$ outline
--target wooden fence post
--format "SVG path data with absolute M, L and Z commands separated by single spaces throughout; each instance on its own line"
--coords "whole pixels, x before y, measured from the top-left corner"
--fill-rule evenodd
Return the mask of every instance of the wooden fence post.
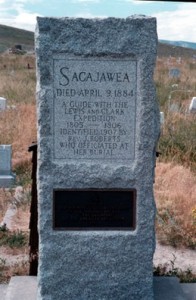
M 31 198 L 30 217 L 30 221 L 29 225 L 30 233 L 29 239 L 30 253 L 29 251 L 30 262 L 29 275 L 31 276 L 35 276 L 37 275 L 38 263 L 38 239 L 39 241 L 37 225 L 38 227 L 38 222 L 37 193 L 37 183 L 36 179 L 37 165 L 37 143 L 33 143 L 28 149 L 29 152 L 32 152 L 32 185 Z

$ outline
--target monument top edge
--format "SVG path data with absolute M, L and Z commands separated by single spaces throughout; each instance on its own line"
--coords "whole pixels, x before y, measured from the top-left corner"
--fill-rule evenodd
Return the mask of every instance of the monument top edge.
M 135 20 L 153 20 L 157 19 L 155 17 L 139 14 L 133 14 L 135 15 L 131 15 L 124 18 L 116 17 L 96 17 L 92 18 L 78 17 L 66 17 L 68 16 L 62 17 L 43 17 L 37 16 L 37 22 L 47 20 L 68 21 L 66 20 L 88 20 L 93 22 L 94 21 L 116 20 L 122 20 L 126 21 Z

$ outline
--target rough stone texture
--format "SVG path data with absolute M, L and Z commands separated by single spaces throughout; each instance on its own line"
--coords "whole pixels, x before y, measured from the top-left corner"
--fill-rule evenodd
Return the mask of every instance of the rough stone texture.
M 154 229 L 155 207 L 153 192 L 153 186 L 156 145 L 159 133 L 159 124 L 160 118 L 155 96 L 155 91 L 153 81 L 153 71 L 155 64 L 157 40 L 155 19 L 143 16 L 133 16 L 125 19 L 110 18 L 106 19 L 38 18 L 36 33 L 37 76 L 38 138 L 38 188 L 39 210 L 39 227 L 40 241 L 39 252 L 38 299 L 48 300 L 77 299 L 84 300 L 88 299 L 97 300 L 118 300 L 122 299 L 137 300 L 153 300 L 153 288 L 152 261 L 155 245 Z M 134 159 L 128 156 L 126 160 L 115 159 L 107 160 L 102 157 L 97 160 L 83 158 L 77 159 L 65 159 L 54 158 L 53 148 L 54 138 L 54 101 L 55 97 L 53 91 L 54 80 L 53 67 L 53 58 L 57 55 L 63 55 L 64 59 L 96 59 L 132 59 L 137 61 L 137 74 Z M 77 189 L 81 188 L 124 189 L 135 188 L 137 192 L 137 198 L 136 231 L 53 231 L 53 189 Z

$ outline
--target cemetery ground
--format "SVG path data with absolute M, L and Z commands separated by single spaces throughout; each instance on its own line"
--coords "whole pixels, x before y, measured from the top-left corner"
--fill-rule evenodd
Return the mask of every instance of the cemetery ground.
M 164 112 L 165 118 L 158 149 L 161 154 L 157 160 L 155 183 L 155 196 L 157 208 L 156 229 L 157 239 L 163 253 L 160 254 L 158 266 L 156 265 L 155 273 L 172 275 L 176 274 L 181 275 L 182 280 L 196 281 L 196 268 L 193 264 L 194 259 L 191 255 L 196 246 L 196 204 L 195 200 L 196 188 L 196 116 L 188 113 L 188 107 L 192 98 L 196 95 L 196 65 L 192 58 L 182 58 L 180 65 L 176 58 L 158 57 L 155 73 L 155 79 L 160 110 Z M 23 275 L 28 274 L 28 236 L 31 177 L 31 154 L 27 151 L 32 142 L 36 140 L 35 69 L 34 57 L 27 55 L 1 54 L 0 59 L 0 96 L 7 98 L 7 109 L 0 112 L 0 144 L 12 144 L 12 168 L 16 175 L 16 186 L 23 186 L 21 201 L 17 205 L 17 212 L 12 221 L 12 230 L 7 230 L 2 226 L 0 230 L 0 282 L 8 281 L 12 275 Z M 0 222 L 2 221 L 9 204 L 14 202 L 14 189 L 0 189 Z M 169 78 L 169 68 L 180 68 L 181 74 L 179 78 Z M 184 267 L 176 264 L 178 254 L 187 253 L 184 257 L 187 262 Z M 161 258 L 169 250 L 167 266 Z M 32 67 L 27 68 L 28 64 Z

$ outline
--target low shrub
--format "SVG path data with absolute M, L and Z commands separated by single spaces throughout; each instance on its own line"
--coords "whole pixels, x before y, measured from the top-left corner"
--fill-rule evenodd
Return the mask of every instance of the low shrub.
M 153 272 L 154 276 L 170 276 L 168 277 L 174 276 L 178 277 L 181 283 L 196 283 L 196 274 L 193 273 L 191 269 L 188 268 L 187 270 L 183 271 L 182 269 L 178 268 L 175 266 L 175 262 L 176 258 L 174 254 L 173 255 L 173 260 L 169 260 L 171 261 L 165 264 L 160 264 L 157 266 L 155 267 L 154 265 Z
M 159 141 L 159 151 L 161 152 L 161 156 L 160 161 L 170 161 L 175 162 L 179 164 L 183 164 L 184 166 L 189 167 L 195 172 L 196 170 L 196 118 L 193 116 L 187 115 L 187 117 L 183 116 L 179 114 L 168 114 L 165 120 L 164 128 L 163 129 L 162 134 Z
M 169 163 L 157 163 L 155 181 L 154 189 L 157 209 L 156 231 L 157 237 L 160 243 L 170 245 L 176 247 L 184 246 L 192 249 L 196 249 L 196 206 L 195 202 L 196 188 L 196 178 L 191 170 L 182 166 Z
M 21 248 L 27 245 L 28 241 L 28 237 L 27 234 L 21 231 L 14 231 L 12 232 L 8 230 L 3 230 L 5 231 L 0 231 L 0 246 L 7 246 L 11 248 Z

